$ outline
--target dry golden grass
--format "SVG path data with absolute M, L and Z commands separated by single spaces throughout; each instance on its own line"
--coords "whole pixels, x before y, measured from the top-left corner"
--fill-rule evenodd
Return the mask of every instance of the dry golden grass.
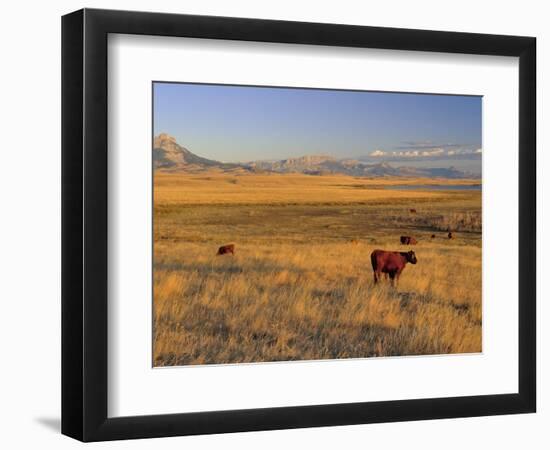
M 446 192 L 391 191 L 379 188 L 385 183 L 403 184 L 403 180 L 367 180 L 338 176 L 270 175 L 246 175 L 238 176 L 217 174 L 201 175 L 155 174 L 154 362 L 156 366 L 387 356 L 481 352 L 481 232 L 458 232 L 451 242 L 430 223 L 430 218 L 480 212 L 482 196 L 476 191 Z M 418 265 L 407 265 L 395 290 L 386 282 L 374 287 L 369 255 L 373 249 L 408 250 L 397 243 L 401 234 L 417 236 L 419 243 L 414 249 L 418 258 Z M 215 256 L 218 245 L 236 244 L 236 255 Z M 411 217 L 408 207 L 415 207 L 419 213 Z
M 475 212 L 469 211 L 467 212 L 456 212 L 449 214 L 439 216 L 429 221 L 430 224 L 435 228 L 439 230 L 449 230 L 464 231 L 481 232 L 482 228 L 482 219 L 481 212 Z
M 462 180 L 401 178 L 397 179 L 387 178 L 367 178 L 339 175 L 311 176 L 299 174 L 278 174 L 252 175 L 239 173 L 232 175 L 213 171 L 199 174 L 191 174 L 169 173 L 157 171 L 155 175 L 155 190 L 154 195 L 155 205 L 200 204 L 280 204 L 327 203 L 331 202 L 340 203 L 398 199 L 419 198 L 428 199 L 442 198 L 447 195 L 442 192 L 416 192 L 392 190 L 384 191 L 381 197 L 381 188 L 391 184 L 407 184 L 411 185 L 424 184 L 479 184 L 479 180 Z

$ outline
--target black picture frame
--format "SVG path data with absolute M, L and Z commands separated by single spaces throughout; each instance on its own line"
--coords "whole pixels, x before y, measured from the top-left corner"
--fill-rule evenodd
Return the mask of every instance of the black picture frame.
M 536 38 L 525 37 L 265 20 L 84 9 L 62 17 L 62 433 L 83 441 L 92 441 L 328 426 L 536 412 L 536 86 Z M 109 418 L 107 414 L 108 385 L 107 374 L 107 239 L 108 235 L 107 220 L 107 38 L 110 33 L 201 38 L 385 49 L 509 56 L 519 57 L 519 292 L 519 384 L 517 393 L 493 395 L 320 405 Z

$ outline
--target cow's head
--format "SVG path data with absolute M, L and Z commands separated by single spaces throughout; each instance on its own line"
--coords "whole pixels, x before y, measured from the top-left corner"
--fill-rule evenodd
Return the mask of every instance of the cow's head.
M 410 250 L 412 251 L 407 252 L 407 261 L 411 263 L 411 264 L 415 264 L 417 263 L 417 259 L 415 254 L 414 251 Z

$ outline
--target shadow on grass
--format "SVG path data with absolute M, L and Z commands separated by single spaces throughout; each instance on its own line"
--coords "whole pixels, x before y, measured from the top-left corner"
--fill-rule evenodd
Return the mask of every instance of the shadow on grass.
M 154 271 L 172 271 L 195 272 L 203 275 L 210 274 L 235 274 L 248 272 L 253 273 L 270 273 L 282 271 L 289 271 L 300 274 L 304 273 L 304 269 L 295 265 L 287 263 L 283 265 L 277 264 L 263 260 L 250 259 L 243 263 L 232 256 L 228 256 L 221 263 L 213 262 L 200 262 L 178 263 L 180 262 L 166 263 L 158 262 L 154 264 Z

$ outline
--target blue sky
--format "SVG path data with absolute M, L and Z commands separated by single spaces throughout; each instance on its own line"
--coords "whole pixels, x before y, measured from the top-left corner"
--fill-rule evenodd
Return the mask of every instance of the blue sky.
M 448 161 L 477 161 L 481 167 L 481 130 L 482 98 L 476 96 L 388 93 L 378 92 L 280 88 L 174 83 L 153 84 L 154 108 L 154 135 L 164 132 L 174 136 L 180 144 L 200 156 L 225 162 L 280 159 L 311 154 L 328 154 L 337 158 L 360 157 L 366 160 L 412 162 L 416 165 L 449 166 Z

